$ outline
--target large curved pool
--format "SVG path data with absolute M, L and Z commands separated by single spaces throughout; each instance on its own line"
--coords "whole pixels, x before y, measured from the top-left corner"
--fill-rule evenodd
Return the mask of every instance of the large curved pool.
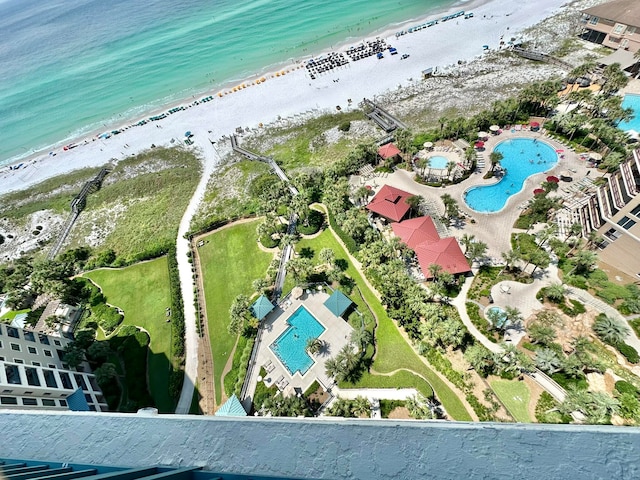
M 558 163 L 558 156 L 555 150 L 548 144 L 537 139 L 523 138 L 516 138 L 501 142 L 493 149 L 503 154 L 503 159 L 500 164 L 502 168 L 507 170 L 501 181 L 491 185 L 473 187 L 467 190 L 464 197 L 466 204 L 472 209 L 479 212 L 496 212 L 504 208 L 509 198 L 522 190 L 525 181 L 529 176 L 552 169 Z

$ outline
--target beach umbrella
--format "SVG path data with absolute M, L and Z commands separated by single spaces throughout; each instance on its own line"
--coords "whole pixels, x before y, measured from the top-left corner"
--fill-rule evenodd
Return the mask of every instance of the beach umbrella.
M 531 123 L 530 121 L 530 127 L 534 128 L 538 128 L 540 127 L 540 123 L 536 121 L 532 121 Z
M 192 136 L 192 132 L 191 131 L 187 131 L 186 133 L 185 131 L 185 137 L 189 138 L 190 137 Z
M 431 148 L 433 147 L 433 143 L 431 142 L 424 142 L 424 145 L 423 143 L 424 148 Z
M 293 288 L 291 292 L 291 296 L 295 299 L 299 299 L 303 294 L 303 290 L 301 287 L 297 286 Z
M 558 177 L 554 176 L 550 175 L 552 176 L 547 176 L 546 179 L 547 182 L 555 183 L 559 183 L 559 181 Z
M 492 132 L 496 132 L 501 129 L 500 128 L 498 125 L 491 125 L 489 128 L 490 131 Z
M 483 131 L 479 131 L 477 135 L 478 135 L 478 138 L 484 138 L 488 136 L 488 133 Z
M 538 188 L 533 191 L 534 196 L 535 195 L 545 194 L 545 190 L 541 188 Z
M 476 143 L 475 141 L 474 147 L 477 148 L 484 148 L 484 142 L 482 141 L 477 141 Z

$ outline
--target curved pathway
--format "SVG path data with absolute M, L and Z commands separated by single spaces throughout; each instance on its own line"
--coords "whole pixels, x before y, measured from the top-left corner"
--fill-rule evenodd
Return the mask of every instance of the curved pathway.
M 179 226 L 176 245 L 176 252 L 184 310 L 185 332 L 185 356 L 184 379 L 181 393 L 176 410 L 176 414 L 188 414 L 191 406 L 197 376 L 198 362 L 198 343 L 199 339 L 196 327 L 197 318 L 195 305 L 194 284 L 192 269 L 192 265 L 189 261 L 190 242 L 185 236 L 189 230 L 191 222 L 204 195 L 210 177 L 218 164 L 220 159 L 214 147 L 209 143 L 206 130 L 202 129 L 201 131 L 192 130 L 195 134 L 194 143 L 199 148 L 204 159 L 201 178 L 182 218 Z

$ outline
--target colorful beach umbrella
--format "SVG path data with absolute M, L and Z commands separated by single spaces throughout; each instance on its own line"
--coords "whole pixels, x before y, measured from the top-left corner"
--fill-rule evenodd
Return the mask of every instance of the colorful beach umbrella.
M 475 141 L 474 147 L 477 148 L 484 148 L 484 142 L 482 141 L 477 141 L 476 143 Z

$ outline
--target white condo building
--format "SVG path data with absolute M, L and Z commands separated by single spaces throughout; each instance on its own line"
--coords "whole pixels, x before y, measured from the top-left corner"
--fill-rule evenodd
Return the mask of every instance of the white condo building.
M 100 412 L 107 411 L 108 407 L 94 376 L 85 362 L 74 371 L 63 361 L 64 347 L 72 341 L 64 337 L 52 336 L 15 327 L 0 323 L 0 409 L 12 408 L 17 409 L 35 408 L 57 410 L 87 410 Z

